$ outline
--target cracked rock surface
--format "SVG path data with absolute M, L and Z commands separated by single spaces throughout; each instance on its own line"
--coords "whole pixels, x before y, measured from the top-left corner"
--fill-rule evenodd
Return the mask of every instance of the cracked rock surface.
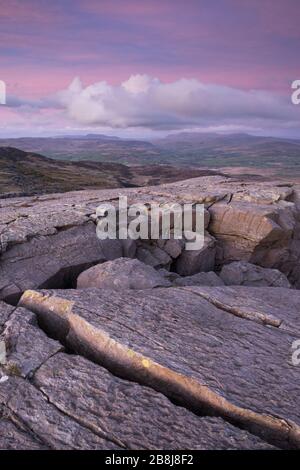
M 239 429 L 219 417 L 198 416 L 185 408 L 175 405 L 164 395 L 151 388 L 117 377 L 104 368 L 83 357 L 64 353 L 62 345 L 51 339 L 40 329 L 37 343 L 29 343 L 39 333 L 30 331 L 37 328 L 32 319 L 33 313 L 23 308 L 16 308 L 8 322 L 4 335 L 5 344 L 14 343 L 14 347 L 8 347 L 6 363 L 1 365 L 5 380 L 0 382 L 0 403 L 1 407 L 0 424 L 0 449 L 196 449 L 260 449 L 273 448 L 270 444 L 244 430 Z M 18 317 L 23 326 L 17 331 L 12 330 L 11 325 Z M 29 332 L 28 341 L 24 343 L 25 331 Z M 18 350 L 17 366 L 12 367 L 12 363 L 16 364 L 16 350 Z M 24 370 L 28 371 L 28 364 L 30 364 L 30 374 L 25 375 Z M 20 338 L 17 345 L 15 339 L 19 334 Z
M 207 209 L 205 223 L 207 227 L 206 244 L 208 256 L 203 256 L 203 251 L 192 255 L 183 251 L 180 255 L 177 247 L 153 247 L 147 251 L 144 246 L 139 248 L 137 257 L 147 264 L 168 269 L 176 265 L 183 275 L 191 275 L 201 271 L 210 271 L 226 263 L 243 260 L 268 268 L 280 269 L 294 286 L 300 285 L 300 207 L 298 190 L 289 184 L 265 182 L 261 183 L 248 183 L 218 176 L 210 176 L 153 187 L 135 189 L 91 190 L 39 196 L 0 199 L 0 244 L 1 248 L 0 271 L 0 298 L 16 302 L 25 289 L 60 287 L 63 282 L 72 286 L 77 276 L 85 269 L 105 260 L 128 255 L 128 248 L 119 245 L 115 239 L 105 246 L 95 236 L 95 209 L 102 203 L 117 204 L 119 195 L 127 196 L 129 203 L 203 203 Z
M 298 190 L 291 185 L 273 182 L 249 183 L 219 176 L 213 176 L 148 188 L 113 190 L 97 190 L 0 200 L 0 441 L 0 449 L 243 449 L 300 448 L 300 367 L 292 363 L 293 343 L 300 338 L 300 270 L 300 210 Z M 205 228 L 208 242 L 201 252 L 190 255 L 181 244 L 171 240 L 139 243 L 114 240 L 99 241 L 96 236 L 96 208 L 102 201 L 117 204 L 119 194 L 128 195 L 128 202 L 155 202 L 204 203 L 206 210 Z M 217 275 L 231 268 L 233 263 L 250 263 L 266 284 L 249 285 L 247 272 L 240 285 L 226 285 L 226 277 Z M 76 287 L 76 281 L 90 272 L 99 272 L 99 283 Z M 275 287 L 270 275 L 281 279 L 279 287 Z

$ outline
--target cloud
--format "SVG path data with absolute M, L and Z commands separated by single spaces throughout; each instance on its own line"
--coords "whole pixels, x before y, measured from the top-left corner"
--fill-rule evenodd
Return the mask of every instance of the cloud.
M 46 129 L 54 128 L 83 129 L 93 132 L 96 128 L 102 132 L 111 131 L 122 134 L 136 132 L 136 135 L 143 135 L 148 132 L 157 133 L 182 130 L 233 132 L 244 132 L 295 136 L 299 136 L 300 106 L 292 105 L 291 96 L 282 96 L 267 91 L 251 90 L 247 91 L 225 86 L 203 83 L 195 79 L 181 79 L 167 83 L 147 75 L 132 75 L 129 79 L 117 85 L 110 85 L 104 80 L 85 87 L 79 78 L 75 78 L 67 88 L 44 98 L 36 99 L 20 99 L 15 96 L 8 96 L 7 105 L 19 121 Z
M 159 79 L 144 75 L 133 75 L 126 81 L 118 85 L 113 86 L 103 81 L 84 87 L 79 78 L 75 78 L 67 89 L 59 92 L 55 98 L 57 105 L 64 107 L 69 117 L 74 121 L 83 125 L 100 126 L 115 128 L 128 128 L 141 127 L 157 130 L 163 129 L 170 130 L 184 128 L 215 126 L 225 125 L 229 126 L 268 127 L 288 127 L 299 126 L 300 109 L 292 105 L 290 99 L 266 91 L 252 90 L 246 91 L 224 86 L 203 83 L 195 79 L 181 79 L 168 83 L 163 83 Z

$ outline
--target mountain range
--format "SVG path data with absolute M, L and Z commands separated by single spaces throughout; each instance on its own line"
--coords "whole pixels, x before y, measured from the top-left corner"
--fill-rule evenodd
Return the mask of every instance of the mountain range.
M 70 136 L 37 138 L 28 137 L 13 139 L 0 139 L 0 146 L 13 147 L 29 152 L 41 154 L 53 159 L 68 161 L 83 161 L 120 163 L 130 165 L 168 164 L 178 166 L 213 167 L 211 168 L 244 166 L 260 168 L 272 168 L 288 174 L 300 173 L 300 140 L 256 136 L 245 134 L 226 134 L 183 132 L 175 134 L 171 134 L 164 138 L 148 140 L 137 140 L 94 134 Z
M 25 195 L 88 189 L 92 189 L 147 186 L 201 176 L 205 174 L 217 174 L 216 172 L 192 168 L 182 168 L 169 165 L 142 165 L 131 167 L 118 163 L 85 161 L 77 162 L 60 161 L 46 157 L 42 155 L 10 147 L 0 147 L 0 196 L 21 194 Z

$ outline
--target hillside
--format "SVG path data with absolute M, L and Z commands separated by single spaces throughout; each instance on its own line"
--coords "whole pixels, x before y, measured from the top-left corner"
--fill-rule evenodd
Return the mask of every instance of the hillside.
M 49 138 L 32 138 L 4 139 L 0 140 L 0 145 L 16 147 L 28 152 L 38 153 L 57 160 L 74 161 L 114 162 L 130 165 L 168 164 L 170 165 L 211 167 L 212 168 L 248 166 L 258 168 L 272 168 L 275 173 L 289 175 L 300 174 L 300 140 L 253 136 L 246 134 L 230 134 L 224 135 L 212 133 L 207 134 L 182 132 L 184 133 L 171 134 L 163 139 L 156 139 L 149 142 L 142 140 L 132 140 L 94 134 L 83 136 L 68 136 Z
M 185 169 L 167 165 L 155 165 L 128 167 L 122 164 L 106 162 L 71 162 L 54 160 L 35 153 L 27 152 L 12 147 L 0 147 L 0 194 L 9 193 L 21 193 L 25 194 L 55 192 L 61 192 L 92 188 L 96 189 L 153 185 L 208 174 L 216 174 L 215 172 L 203 171 L 199 169 Z

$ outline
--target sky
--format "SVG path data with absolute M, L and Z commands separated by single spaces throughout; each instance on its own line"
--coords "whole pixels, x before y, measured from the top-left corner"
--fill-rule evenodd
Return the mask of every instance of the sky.
M 300 77 L 300 30 L 299 26 L 300 6 L 299 0 L 54 0 L 0 0 L 0 79 L 6 83 L 6 105 L 0 105 L 0 137 L 35 136 L 97 132 L 128 137 L 157 136 L 184 130 L 196 131 L 239 132 L 300 138 L 300 107 L 291 103 L 291 83 Z

